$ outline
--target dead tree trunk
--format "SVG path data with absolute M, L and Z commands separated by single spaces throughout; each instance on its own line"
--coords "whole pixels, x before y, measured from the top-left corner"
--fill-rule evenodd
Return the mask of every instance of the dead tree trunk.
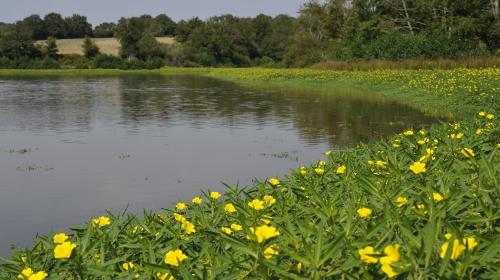
M 409 15 L 407 5 L 406 0 L 402 0 L 403 7 L 405 15 L 405 20 L 406 18 L 407 25 L 412 35 L 414 33 L 413 30 L 413 29 Z

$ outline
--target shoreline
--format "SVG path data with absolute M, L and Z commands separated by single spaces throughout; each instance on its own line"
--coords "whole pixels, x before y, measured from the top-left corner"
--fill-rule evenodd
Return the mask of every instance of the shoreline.
M 334 277 L 383 278 L 387 269 L 384 258 L 392 258 L 390 264 L 391 274 L 417 278 L 479 278 L 495 274 L 497 264 L 494 254 L 498 234 L 494 226 L 498 218 L 498 172 L 500 164 L 498 134 L 498 81 L 489 81 L 499 70 L 473 70 L 474 80 L 457 70 L 428 80 L 427 72 L 347 72 L 331 71 L 317 72 L 307 69 L 278 70 L 274 69 L 198 69 L 202 74 L 229 80 L 268 85 L 289 84 L 353 85 L 371 88 L 376 92 L 396 97 L 419 106 L 440 106 L 450 104 L 445 109 L 455 114 L 460 121 L 435 125 L 428 130 L 408 130 L 388 138 L 337 152 L 325 152 L 325 158 L 291 171 L 284 178 L 269 178 L 244 188 L 227 186 L 227 193 L 205 192 L 189 201 L 180 201 L 175 208 L 152 212 L 145 210 L 142 217 L 128 213 L 89 218 L 88 224 L 67 230 L 63 235 L 35 237 L 33 248 L 16 248 L 0 267 L 0 278 L 10 279 L 28 268 L 62 278 L 93 278 L 97 277 L 156 279 L 187 279 L 192 277 L 218 279 L 262 278 L 321 279 Z M 474 95 L 466 91 L 479 81 L 490 91 Z M 188 70 L 164 69 L 150 73 L 173 74 L 191 74 Z M 450 82 L 465 91 L 447 92 Z M 443 92 L 434 94 L 430 90 L 436 83 Z M 446 78 L 455 74 L 462 79 L 457 83 Z M 172 255 L 182 256 L 182 260 L 172 261 Z

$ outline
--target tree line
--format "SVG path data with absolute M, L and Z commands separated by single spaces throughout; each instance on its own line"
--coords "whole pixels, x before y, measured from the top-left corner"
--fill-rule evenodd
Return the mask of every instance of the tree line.
M 45 40 L 49 37 L 53 37 L 59 39 L 64 39 L 81 38 L 88 36 L 99 38 L 110 38 L 114 36 L 117 23 L 105 22 L 94 27 L 88 22 L 87 17 L 78 14 L 74 14 L 68 17 L 64 17 L 60 14 L 56 13 L 49 13 L 42 18 L 40 15 L 34 14 L 12 24 L 0 23 L 0 31 L 11 28 L 15 25 L 20 25 L 31 33 L 31 39 L 36 40 Z M 141 16 L 142 19 L 149 22 L 150 31 L 156 36 L 174 36 L 176 24 L 170 17 L 165 14 L 160 14 L 155 17 L 148 15 Z
M 54 46 L 48 47 L 49 39 L 42 48 L 33 45 L 33 40 L 44 38 L 71 38 L 88 36 L 99 37 L 116 37 L 121 43 L 120 58 L 99 55 L 87 56 L 89 60 L 98 58 L 112 65 L 121 59 L 128 62 L 139 60 L 144 62 L 155 59 L 154 65 L 197 66 L 237 66 L 302 67 L 329 60 L 349 61 L 363 59 L 380 59 L 387 60 L 453 58 L 468 56 L 496 56 L 500 54 L 500 28 L 498 0 L 309 0 L 301 7 L 296 18 L 284 14 L 273 17 L 261 14 L 255 17 L 238 17 L 231 15 L 214 16 L 206 20 L 195 18 L 176 22 L 164 14 L 154 17 L 147 15 L 120 19 L 117 23 L 102 23 L 93 29 L 84 16 L 76 15 L 66 18 L 54 13 L 46 15 L 43 19 L 34 15 L 12 24 L 0 26 L 0 56 L 8 59 L 31 58 L 57 58 L 53 53 Z M 177 44 L 163 45 L 154 39 L 158 36 L 175 36 Z

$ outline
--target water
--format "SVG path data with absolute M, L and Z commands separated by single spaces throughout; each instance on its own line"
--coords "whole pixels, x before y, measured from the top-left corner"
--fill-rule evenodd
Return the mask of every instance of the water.
M 190 76 L 127 75 L 114 77 L 100 77 L 0 78 L 0 255 L 9 255 L 9 244 L 29 246 L 35 233 L 47 234 L 51 229 L 57 231 L 80 224 L 93 216 L 102 214 L 104 210 L 121 211 L 128 206 L 130 211 L 140 213 L 143 208 L 152 209 L 171 207 L 178 201 L 185 201 L 207 189 L 225 191 L 221 183 L 244 186 L 250 184 L 252 180 L 287 174 L 289 169 L 320 159 L 327 149 L 340 149 L 394 133 L 411 126 L 420 127 L 436 121 L 434 117 L 370 94 L 306 89 L 250 87 L 203 77 Z

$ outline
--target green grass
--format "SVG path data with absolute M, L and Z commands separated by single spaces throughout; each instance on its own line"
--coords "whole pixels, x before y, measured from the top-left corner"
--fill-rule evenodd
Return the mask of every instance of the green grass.
M 499 240 L 498 236 L 500 148 L 498 122 L 498 79 L 494 77 L 498 70 L 485 69 L 470 73 L 465 70 L 390 72 L 341 72 L 337 71 L 244 69 L 204 69 L 202 73 L 239 81 L 262 82 L 272 85 L 286 83 L 305 86 L 310 84 L 328 86 L 343 84 L 371 88 L 375 92 L 403 100 L 407 103 L 419 102 L 418 106 L 453 104 L 442 109 L 457 116 L 457 123 L 435 125 L 427 131 L 412 130 L 412 134 L 399 134 L 389 139 L 358 146 L 344 152 L 333 153 L 309 166 L 292 170 L 288 176 L 274 180 L 263 180 L 245 188 L 228 187 L 225 195 L 213 199 L 209 192 L 200 195 L 202 204 L 186 202 L 177 209 L 166 209 L 156 212 L 145 211 L 141 216 L 125 213 L 118 214 L 108 213 L 111 223 L 102 227 L 91 222 L 67 231 L 69 238 L 76 246 L 69 258 L 55 258 L 53 235 L 35 237 L 33 247 L 16 249 L 0 268 L 0 279 L 15 279 L 24 268 L 47 272 L 49 279 L 168 279 L 167 274 L 180 279 L 382 279 L 394 274 L 401 279 L 496 279 L 499 273 L 498 264 Z M 172 265 L 170 255 L 179 248 L 186 257 L 178 266 Z M 372 264 L 361 260 L 359 249 L 370 250 L 373 246 Z M 425 163 L 425 172 L 416 174 L 409 168 L 417 162 Z M 366 207 L 372 211 L 370 217 L 361 217 L 357 211 Z M 230 202 L 237 211 L 230 213 L 225 210 Z M 241 231 L 222 229 L 237 225 L 242 227 Z M 165 69 L 162 73 L 192 70 Z M 124 269 L 125 262 L 135 266 L 128 270 Z M 262 203 L 262 209 L 250 207 Z M 478 111 L 485 111 L 484 116 L 479 116 Z M 270 228 L 262 227 L 266 222 Z M 275 229 L 280 235 L 272 234 Z

